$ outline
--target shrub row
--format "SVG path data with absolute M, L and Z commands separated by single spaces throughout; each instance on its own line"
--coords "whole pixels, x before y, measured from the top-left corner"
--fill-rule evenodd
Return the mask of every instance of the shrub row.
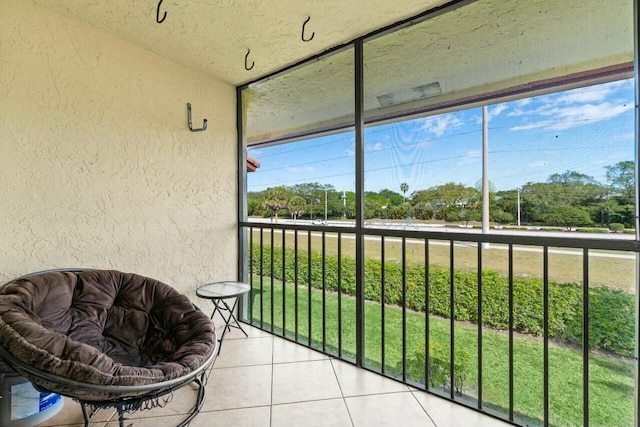
M 282 248 L 273 248 L 273 271 L 271 271 L 271 248 L 265 245 L 262 256 L 262 274 L 279 280 L 311 286 L 352 295 L 356 294 L 355 259 L 348 257 L 341 257 L 339 265 L 337 256 L 326 256 L 323 267 L 322 253 L 311 252 L 311 271 L 308 270 L 309 261 L 307 252 L 298 252 L 297 269 L 293 250 L 286 250 L 283 267 Z M 634 351 L 634 300 L 632 296 L 621 291 L 602 287 L 589 289 L 589 340 L 591 348 L 602 349 L 624 356 L 632 356 Z M 577 344 L 582 343 L 583 294 L 581 284 L 548 282 L 549 337 Z M 425 312 L 427 283 L 429 288 L 429 307 L 431 314 L 450 317 L 451 274 L 449 270 L 431 266 L 426 280 L 425 268 L 418 266 L 407 266 L 405 273 L 405 304 L 408 309 Z M 535 278 L 513 277 L 513 323 L 515 331 L 537 336 L 543 335 L 543 281 Z M 383 290 L 385 303 L 393 305 L 402 305 L 403 293 L 402 266 L 396 263 L 367 259 L 365 263 L 364 294 L 367 300 L 381 301 Z M 484 325 L 500 329 L 509 329 L 509 280 L 498 271 L 484 270 L 481 277 L 482 289 L 482 321 Z M 478 323 L 478 273 L 455 271 L 453 275 L 454 319 Z M 254 244 L 250 270 L 255 274 L 260 274 L 260 248 Z M 384 273 L 384 287 L 380 286 Z

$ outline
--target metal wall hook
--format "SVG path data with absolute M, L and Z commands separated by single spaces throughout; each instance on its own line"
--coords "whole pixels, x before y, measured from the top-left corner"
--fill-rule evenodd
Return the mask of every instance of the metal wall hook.
M 250 49 L 248 49 L 248 51 L 245 56 L 245 68 L 248 72 L 249 71 L 254 68 L 255 63 L 253 60 L 250 68 L 248 65 L 248 57 L 250 53 Z
M 166 10 L 161 20 L 160 17 L 160 8 L 163 1 L 164 0 L 160 0 L 157 7 L 157 15 L 156 19 L 159 24 L 163 22 L 166 18 L 167 14 Z
M 207 126 L 207 119 L 204 119 L 203 126 L 203 127 L 198 129 L 194 129 L 192 126 L 192 117 L 191 104 L 187 103 L 188 118 L 188 122 L 189 130 L 193 132 L 197 132 L 206 130 Z
M 310 20 L 310 15 L 305 21 L 303 24 L 302 29 L 302 33 L 301 37 L 303 42 L 307 42 L 311 41 L 314 37 L 315 36 L 315 32 L 312 32 L 311 37 L 307 39 L 305 37 L 305 29 L 306 25 Z

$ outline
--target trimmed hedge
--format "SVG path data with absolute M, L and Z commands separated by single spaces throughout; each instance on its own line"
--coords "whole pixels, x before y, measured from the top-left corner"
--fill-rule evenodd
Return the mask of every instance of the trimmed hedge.
M 624 224 L 620 223 L 612 223 L 610 224 L 609 225 L 609 229 L 614 232 L 623 232 L 625 227 L 624 228 Z
M 634 301 L 633 296 L 614 289 L 601 287 L 589 289 L 589 339 L 591 348 L 602 349 L 624 356 L 633 356 L 635 342 Z M 578 284 L 549 282 L 549 337 L 580 345 L 582 341 L 582 286 Z M 536 336 L 543 335 L 543 283 L 540 279 L 520 277 L 513 277 L 513 306 L 514 330 Z M 482 275 L 482 321 L 484 325 L 499 329 L 508 329 L 509 319 L 509 279 L 495 270 L 483 270 Z M 478 274 L 455 271 L 453 275 L 454 313 L 456 320 L 478 323 Z M 346 294 L 355 295 L 356 287 L 355 273 L 356 263 L 355 259 L 343 256 L 339 267 L 337 255 L 325 256 L 324 285 L 328 291 L 341 291 Z M 450 271 L 437 267 L 429 267 L 429 306 L 431 314 L 450 317 Z M 271 269 L 271 247 L 263 246 L 262 274 L 291 284 L 296 281 L 295 263 L 293 250 L 287 250 L 283 273 L 282 249 L 277 247 L 273 251 L 273 273 Z M 420 266 L 406 266 L 406 307 L 416 311 L 425 312 L 425 269 Z M 307 252 L 298 252 L 297 283 L 306 285 L 310 283 L 313 288 L 323 288 L 323 276 L 322 253 L 311 252 L 311 273 L 309 278 Z M 402 265 L 387 261 L 384 265 L 384 299 L 387 304 L 402 305 Z M 365 259 L 364 295 L 367 300 L 381 301 L 382 264 L 379 260 Z M 254 244 L 250 268 L 255 275 L 260 273 L 260 247 Z

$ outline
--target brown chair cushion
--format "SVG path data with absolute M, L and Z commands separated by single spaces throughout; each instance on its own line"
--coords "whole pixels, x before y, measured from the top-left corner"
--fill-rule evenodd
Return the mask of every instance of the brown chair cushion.
M 58 272 L 46 273 L 16 281 L 0 290 L 0 344 L 14 356 L 28 365 L 47 372 L 83 383 L 102 385 L 145 385 L 181 377 L 198 368 L 212 355 L 216 344 L 214 327 L 209 317 L 190 302 L 188 298 L 169 286 L 151 278 L 115 271 L 89 270 L 82 272 Z

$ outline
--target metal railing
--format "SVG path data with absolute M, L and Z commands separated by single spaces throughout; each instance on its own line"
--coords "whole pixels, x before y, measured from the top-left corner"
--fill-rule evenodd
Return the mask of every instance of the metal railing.
M 546 236 L 538 234 L 481 234 L 384 228 L 356 228 L 243 222 L 239 225 L 244 229 L 247 270 L 243 279 L 250 283 L 253 291 L 243 304 L 242 320 L 266 331 L 456 402 L 517 425 L 562 425 L 568 421 L 555 413 L 555 404 L 565 398 L 552 390 L 551 383 L 558 383 L 558 367 L 549 360 L 562 348 L 567 348 L 581 367 L 581 384 L 571 386 L 582 394 L 581 413 L 574 423 L 588 426 L 598 406 L 598 396 L 589 395 L 592 388 L 592 365 L 599 367 L 607 357 L 630 366 L 630 372 L 637 371 L 635 324 L 637 316 L 636 301 L 639 244 L 635 239 L 623 239 Z M 617 273 L 632 291 L 609 291 L 613 295 L 632 302 L 631 313 L 633 336 L 631 354 L 618 355 L 606 345 L 598 347 L 590 335 L 596 313 L 590 313 L 593 298 L 608 290 L 600 286 Z M 539 389 L 539 410 L 526 410 L 518 401 L 521 392 L 519 359 L 532 344 L 541 355 L 534 377 L 542 379 Z M 571 290 L 575 313 L 567 315 L 571 322 L 579 325 L 572 336 L 557 335 L 557 308 L 564 296 L 562 289 Z M 502 381 L 507 397 L 501 400 L 496 397 L 494 362 L 487 354 L 499 340 L 506 354 Z M 520 289 L 537 289 L 534 300 L 539 301 L 527 316 L 522 317 Z M 629 383 L 613 384 L 620 389 L 633 384 L 624 407 L 629 413 L 631 426 L 635 423 L 635 381 L 631 378 Z M 523 330 L 521 323 L 530 318 L 539 319 L 540 331 Z M 625 264 L 627 271 L 606 271 L 612 261 Z M 495 307 L 495 281 L 503 284 L 499 290 L 502 303 Z M 572 279 L 553 280 L 554 275 L 563 276 L 570 269 Z M 496 309 L 502 313 L 502 326 L 496 326 Z M 367 306 L 359 313 L 355 306 L 364 300 Z M 365 245 L 361 253 L 354 249 L 358 244 Z M 540 273 L 526 272 L 530 267 Z M 367 342 L 359 349 L 357 342 Z M 358 259 L 356 253 L 366 254 Z

